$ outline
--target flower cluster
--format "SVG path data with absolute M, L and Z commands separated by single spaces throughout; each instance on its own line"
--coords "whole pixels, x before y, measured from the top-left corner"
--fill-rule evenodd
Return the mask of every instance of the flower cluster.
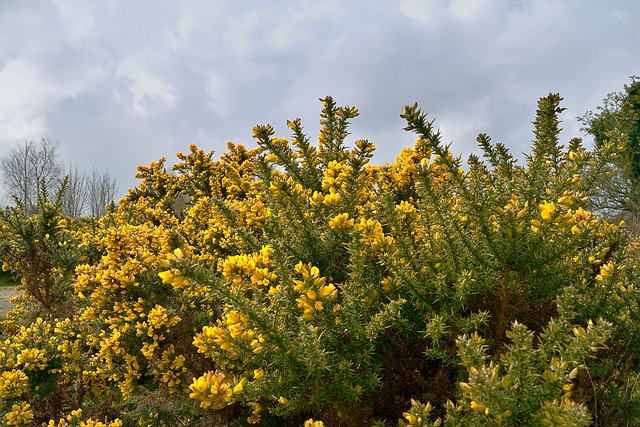
M 258 253 L 232 256 L 226 258 L 221 264 L 224 277 L 232 284 L 232 288 L 236 291 L 241 292 L 243 287 L 255 287 L 262 288 L 267 287 L 276 279 L 276 275 L 269 269 L 274 267 L 269 255 L 274 251 L 268 246 L 264 246 Z
M 238 395 L 242 393 L 244 384 L 246 383 L 246 378 L 238 381 L 234 378 L 228 380 L 224 373 L 218 371 L 214 372 L 211 371 L 198 378 L 194 378 L 193 383 L 188 387 L 191 391 L 189 396 L 193 399 L 199 401 L 201 407 L 205 408 L 220 409 L 232 404 L 236 401 Z
M 318 268 L 310 265 L 306 265 L 301 262 L 295 266 L 295 272 L 301 276 L 302 280 L 295 280 L 294 291 L 299 292 L 301 296 L 295 300 L 299 308 L 303 309 L 303 313 L 302 318 L 308 321 L 312 320 L 315 312 L 322 311 L 324 307 L 322 302 L 335 296 L 337 291 L 333 284 L 327 284 L 326 277 L 320 277 Z
M 123 427 L 123 422 L 119 419 L 109 422 L 94 421 L 93 419 L 82 420 L 82 416 L 83 412 L 81 408 L 73 411 L 64 418 L 60 418 L 58 422 L 51 420 L 46 424 L 46 427 Z
M 234 310 L 230 310 L 225 313 L 222 319 L 218 319 L 218 326 L 205 326 L 201 333 L 196 334 L 193 341 L 193 345 L 198 348 L 198 352 L 207 355 L 216 347 L 227 354 L 227 357 L 231 360 L 237 359 L 240 355 L 240 348 L 248 345 L 251 353 L 258 354 L 263 350 L 264 337 L 257 329 L 248 327 L 249 317 Z
M 22 425 L 28 425 L 32 422 L 33 418 L 33 412 L 30 408 L 30 404 L 23 402 L 19 405 L 12 405 L 11 411 L 5 414 L 7 425 L 19 426 Z

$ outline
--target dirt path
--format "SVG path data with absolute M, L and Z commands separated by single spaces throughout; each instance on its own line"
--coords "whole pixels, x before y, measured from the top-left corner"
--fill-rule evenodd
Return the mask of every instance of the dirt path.
M 10 299 L 15 296 L 20 295 L 22 291 L 15 291 L 14 287 L 8 286 L 0 287 L 0 316 L 4 316 L 6 313 L 8 311 L 12 308 L 12 304 L 10 303 Z

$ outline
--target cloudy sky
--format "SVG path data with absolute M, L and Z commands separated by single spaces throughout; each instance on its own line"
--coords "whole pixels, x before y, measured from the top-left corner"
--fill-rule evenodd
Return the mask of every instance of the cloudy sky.
M 467 154 L 475 149 L 475 135 L 484 131 L 519 154 L 528 149 L 537 100 L 553 91 L 564 96 L 564 138 L 582 135 L 576 117 L 598 106 L 607 93 L 620 90 L 632 75 L 640 75 L 640 3 L 636 0 L 312 0 L 232 1 L 210 0 L 109 0 L 1 0 L 0 5 L 0 155 L 6 155 L 19 141 L 47 137 L 59 142 L 61 158 L 89 172 L 94 167 L 116 175 L 121 194 L 136 184 L 135 167 L 166 156 L 170 162 L 191 143 L 222 153 L 228 141 L 254 146 L 250 131 L 255 124 L 271 123 L 279 136 L 289 136 L 285 120 L 300 117 L 309 135 L 317 135 L 321 96 L 332 95 L 340 105 L 356 105 L 361 114 L 352 125 L 352 139 L 366 138 L 377 145 L 376 163 L 392 161 L 403 146 L 411 145 L 415 138 L 402 130 L 401 107 L 416 101 L 433 117 L 456 153 Z

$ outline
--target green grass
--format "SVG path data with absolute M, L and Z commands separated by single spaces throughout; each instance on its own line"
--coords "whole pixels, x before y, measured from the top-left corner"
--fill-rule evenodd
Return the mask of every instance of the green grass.
M 0 271 L 0 287 L 13 287 L 17 286 L 18 282 L 13 278 L 11 276 L 8 272 Z

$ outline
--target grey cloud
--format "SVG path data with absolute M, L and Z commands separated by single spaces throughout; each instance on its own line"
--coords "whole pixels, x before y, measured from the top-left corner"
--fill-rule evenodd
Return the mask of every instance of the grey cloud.
M 366 138 L 378 145 L 376 162 L 388 162 L 416 137 L 405 132 L 399 114 L 403 105 L 418 101 L 442 129 L 445 142 L 453 140 L 455 150 L 466 153 L 475 150 L 475 135 L 486 131 L 518 153 L 528 148 L 537 99 L 556 90 L 565 97 L 567 139 L 580 129 L 572 118 L 596 107 L 607 92 L 620 89 L 640 67 L 637 50 L 640 40 L 633 21 L 640 15 L 640 3 L 629 1 L 594 2 L 568 1 L 437 1 L 403 0 L 392 3 L 323 1 L 225 2 L 189 0 L 177 3 L 61 0 L 56 2 L 12 3 L 0 4 L 0 28 L 8 37 L 0 40 L 0 84 L 5 98 L 0 102 L 0 149 L 5 150 L 22 137 L 39 137 L 42 133 L 60 142 L 66 159 L 75 164 L 108 169 L 117 176 L 122 191 L 135 184 L 135 167 L 165 156 L 172 162 L 176 151 L 186 151 L 189 143 L 223 152 L 227 140 L 252 146 L 251 127 L 269 121 L 280 136 L 288 136 L 285 120 L 301 117 L 310 136 L 318 135 L 319 97 L 330 94 L 341 104 L 355 105 L 362 112 L 352 126 L 352 139 Z

